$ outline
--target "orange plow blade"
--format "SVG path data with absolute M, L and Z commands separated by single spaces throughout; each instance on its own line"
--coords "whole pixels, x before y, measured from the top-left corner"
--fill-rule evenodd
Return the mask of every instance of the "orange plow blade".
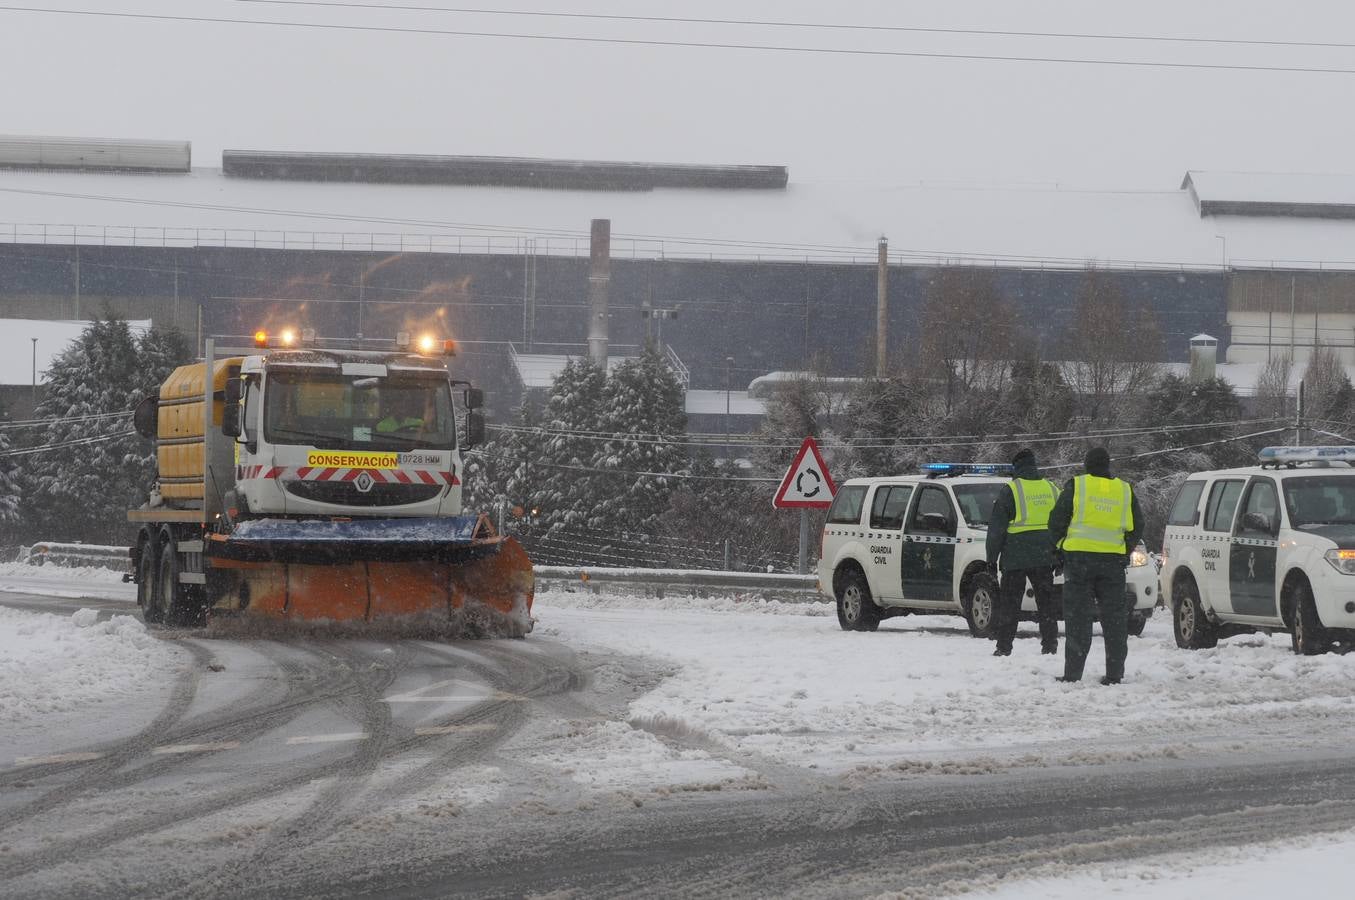
M 404 559 L 392 561 L 366 560 L 320 564 L 294 562 L 213 560 L 223 591 L 214 608 L 239 611 L 252 618 L 361 623 L 408 622 L 437 626 L 441 623 L 464 624 L 470 631 L 522 637 L 532 629 L 531 609 L 534 596 L 534 576 L 528 554 L 514 538 L 495 538 L 476 540 L 473 553 L 458 561 Z

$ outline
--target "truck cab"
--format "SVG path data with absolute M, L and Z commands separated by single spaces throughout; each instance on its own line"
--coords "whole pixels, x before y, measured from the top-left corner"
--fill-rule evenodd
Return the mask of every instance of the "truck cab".
M 235 506 L 246 515 L 423 517 L 456 515 L 461 512 L 462 458 L 458 440 L 454 385 L 444 359 L 414 354 L 302 349 L 247 356 L 241 360 L 237 385 L 228 385 L 225 432 L 234 439 Z M 466 416 L 468 429 L 484 430 L 477 413 Z M 466 387 L 463 400 L 478 401 L 479 392 Z

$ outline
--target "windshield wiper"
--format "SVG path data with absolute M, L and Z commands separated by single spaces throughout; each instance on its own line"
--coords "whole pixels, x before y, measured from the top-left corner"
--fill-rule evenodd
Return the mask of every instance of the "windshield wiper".
M 275 444 L 278 438 L 285 438 L 310 442 L 319 447 L 324 447 L 326 442 L 339 444 L 341 450 L 352 441 L 346 438 L 338 435 L 324 433 L 275 428 L 270 430 L 270 438 Z

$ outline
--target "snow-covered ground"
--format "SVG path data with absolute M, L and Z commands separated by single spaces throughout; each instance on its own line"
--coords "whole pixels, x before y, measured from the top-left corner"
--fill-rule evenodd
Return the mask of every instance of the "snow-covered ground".
M 1103 688 L 1099 637 L 1081 684 L 1057 684 L 1063 658 L 1040 655 L 1033 625 L 1024 625 L 1012 657 L 994 658 L 989 642 L 972 639 L 958 617 L 916 616 L 889 620 L 875 633 L 842 633 L 829 603 L 778 603 L 738 597 L 652 599 L 551 588 L 537 596 L 535 637 L 505 646 L 515 653 L 548 653 L 538 637 L 558 642 L 596 661 L 595 687 L 635 682 L 635 657 L 644 657 L 648 681 L 620 716 L 552 720 L 520 750 L 531 765 L 554 772 L 583 792 L 634 792 L 638 795 L 694 790 L 760 790 L 779 768 L 853 780 L 985 774 L 1019 769 L 1257 753 L 1344 741 L 1355 737 L 1355 656 L 1296 657 L 1284 635 L 1232 637 L 1210 651 L 1188 652 L 1175 648 L 1167 618 L 1159 611 L 1140 639 L 1132 639 L 1126 684 Z M 0 608 L 0 720 L 21 733 L 94 708 L 122 708 L 147 683 L 166 683 L 190 661 L 127 615 L 99 622 L 91 609 L 61 616 Z M 1035 872 L 1048 879 L 982 887 L 998 896 L 1073 896 L 1090 890 L 1136 896 L 1261 896 L 1277 889 L 1283 872 L 1304 871 L 1304 885 L 1334 884 L 1349 873 L 1355 834 L 1332 840 L 1212 856 L 1204 869 L 1200 857 Z M 129 587 L 108 571 L 0 566 L 0 589 L 131 602 Z
M 76 714 L 89 715 L 145 695 L 149 686 L 168 681 L 184 663 L 175 647 L 152 636 L 139 620 L 129 615 L 99 621 L 98 612 L 86 608 L 68 616 L 28 612 L 0 607 L 0 716 L 10 736 L 45 729 L 57 719 Z
M 1267 900 L 1297 892 L 1301 897 L 1324 898 L 1349 896 L 1355 867 L 1355 831 L 1285 843 L 1216 850 L 1206 864 L 1198 857 L 1167 856 L 1154 859 L 1151 864 L 1102 865 L 1078 868 L 1062 867 L 1046 876 L 1013 881 L 974 895 L 991 900 L 1082 900 L 1087 897 L 1131 897 L 1140 900 L 1201 900 L 1205 898 L 1226 898 L 1230 900 Z

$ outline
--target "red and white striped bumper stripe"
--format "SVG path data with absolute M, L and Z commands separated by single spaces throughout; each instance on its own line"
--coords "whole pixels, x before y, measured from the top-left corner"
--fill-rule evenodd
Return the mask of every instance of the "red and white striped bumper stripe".
M 384 469 L 302 467 L 254 466 L 237 466 L 237 481 L 258 478 L 284 480 L 317 481 L 353 481 L 363 472 L 368 473 L 376 484 L 390 484 L 460 485 L 460 481 L 454 471 Z

